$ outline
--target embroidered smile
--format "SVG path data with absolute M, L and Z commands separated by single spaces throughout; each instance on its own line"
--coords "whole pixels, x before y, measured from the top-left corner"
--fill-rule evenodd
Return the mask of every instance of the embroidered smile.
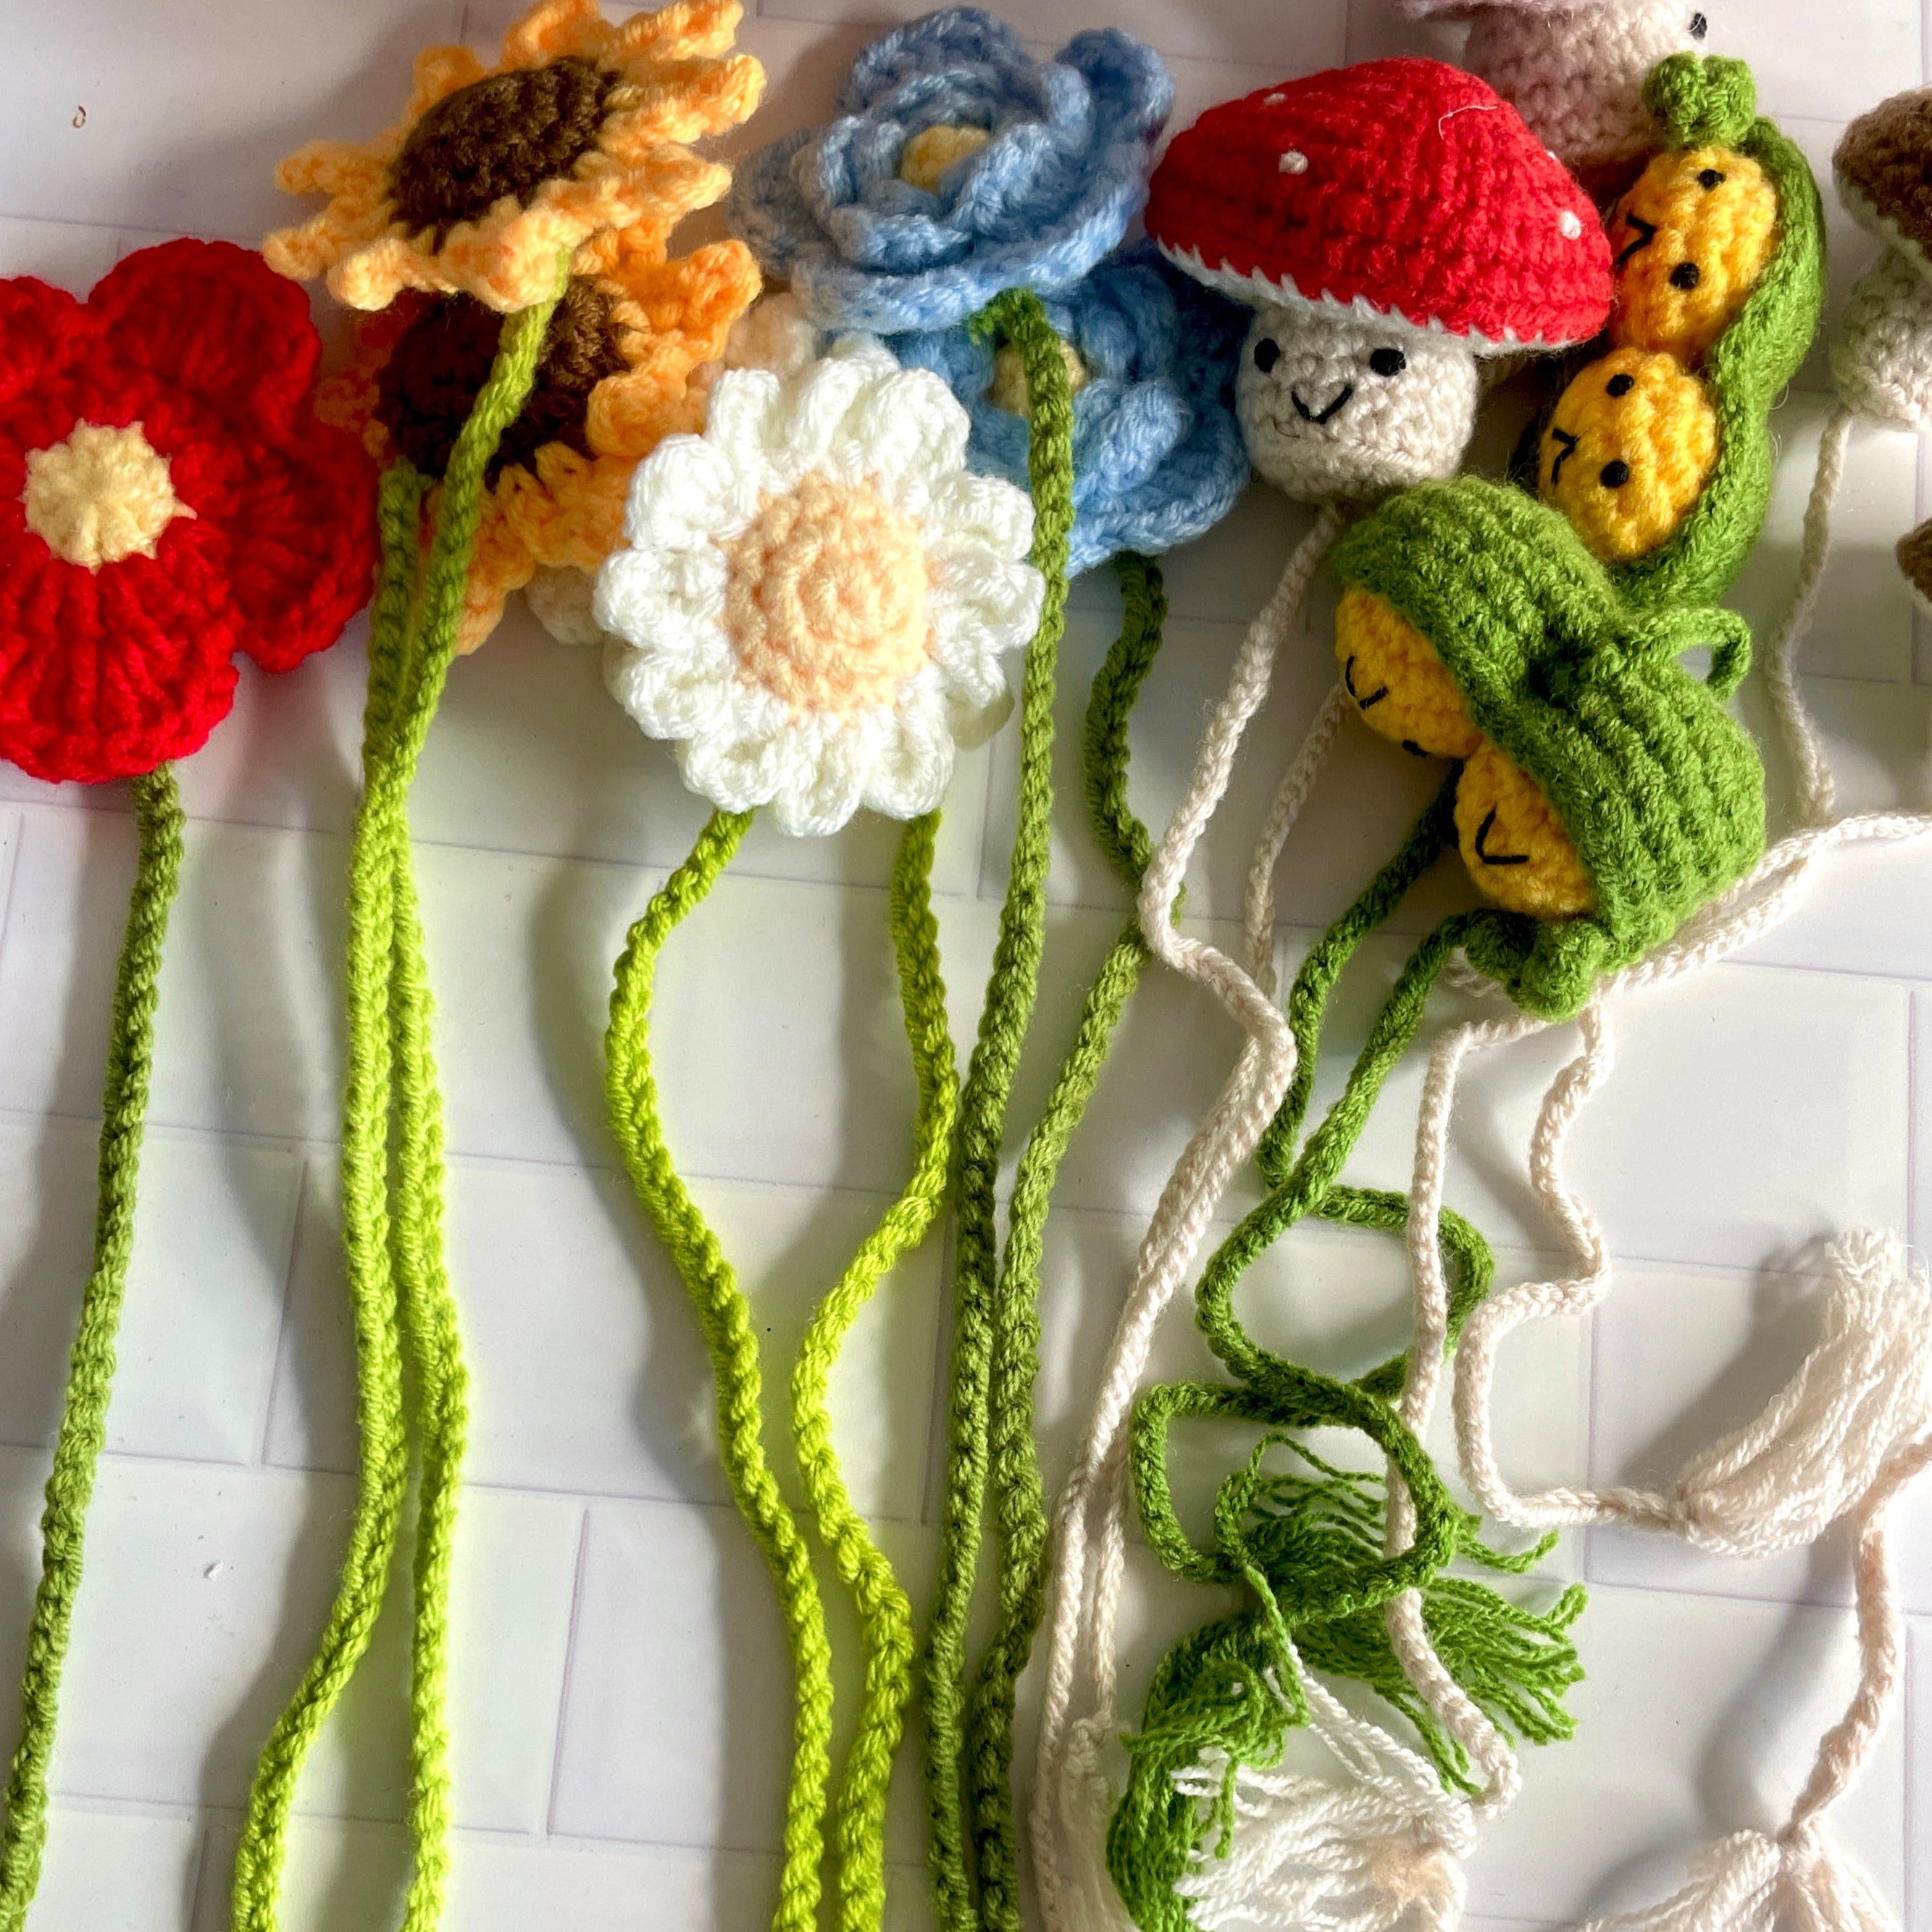
M 1386 682 L 1370 695 L 1364 696 L 1357 692 L 1353 675 L 1356 659 L 1352 654 L 1344 667 L 1344 680 L 1348 692 L 1358 704 L 1359 709 L 1364 711 L 1389 697 L 1389 688 Z
M 1347 404 L 1354 394 L 1354 385 L 1344 386 L 1325 408 L 1318 413 L 1310 409 L 1294 388 L 1290 390 L 1291 399 L 1298 413 L 1303 420 L 1318 427 L 1327 425 Z

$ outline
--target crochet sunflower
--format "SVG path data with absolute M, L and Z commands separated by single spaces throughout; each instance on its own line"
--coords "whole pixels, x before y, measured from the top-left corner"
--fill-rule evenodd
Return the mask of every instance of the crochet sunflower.
M 406 290 L 467 296 L 499 312 L 532 306 L 554 293 L 558 259 L 603 232 L 642 226 L 662 240 L 683 214 L 719 200 L 730 184 L 729 170 L 694 155 L 684 143 L 740 124 L 756 107 L 764 85 L 762 68 L 748 56 L 726 58 L 742 11 L 737 0 L 688 0 L 613 25 L 602 20 L 596 0 L 542 0 L 506 32 L 500 64 L 492 69 L 460 45 L 428 48 L 416 62 L 413 88 L 402 122 L 367 144 L 314 142 L 282 163 L 278 184 L 289 194 L 328 195 L 328 206 L 305 223 L 270 236 L 263 251 L 272 267 L 298 280 L 326 273 L 330 292 L 352 308 L 382 310 Z
M 757 297 L 760 278 L 748 250 L 735 241 L 710 244 L 676 260 L 666 260 L 662 231 L 642 223 L 596 236 L 578 249 L 574 272 L 550 322 L 532 394 L 487 467 L 482 516 L 458 632 L 458 650 L 472 652 L 495 629 L 508 597 L 544 573 L 583 582 L 620 544 L 626 494 L 637 464 L 668 434 L 703 429 L 709 384 L 692 376 L 722 354 L 733 323 Z M 471 295 L 410 296 L 363 322 L 355 367 L 326 386 L 317 406 L 328 420 L 356 430 L 380 464 L 404 455 L 427 478 L 440 480 L 497 350 L 502 318 Z

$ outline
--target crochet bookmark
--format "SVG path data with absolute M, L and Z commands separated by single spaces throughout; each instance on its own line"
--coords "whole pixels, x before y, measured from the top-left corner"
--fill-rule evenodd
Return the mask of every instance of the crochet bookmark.
M 88 1509 L 108 1430 L 116 1338 L 134 1238 L 138 1171 L 148 1101 L 160 968 L 183 858 L 184 816 L 171 761 L 196 752 L 232 703 L 238 650 L 270 670 L 288 670 L 332 643 L 368 594 L 376 558 L 374 475 L 354 441 L 316 421 L 310 406 L 320 346 L 304 298 L 251 255 L 226 244 L 178 242 L 129 255 L 84 304 L 32 280 L 0 283 L 0 490 L 21 506 L 8 548 L 8 602 L 0 619 L 0 755 L 48 781 L 128 782 L 134 805 L 140 851 L 117 976 L 103 1103 L 94 1243 L 42 1520 L 43 1566 L 26 1643 L 20 1733 L 7 1782 L 0 1845 L 0 1928 L 20 1932 L 40 1874 L 61 1682 L 81 1579 Z
M 1028 344 L 1048 476 L 1038 514 L 1013 485 L 966 470 L 967 415 L 936 375 L 903 368 L 878 342 L 850 336 L 787 382 L 764 369 L 730 370 L 715 382 L 704 437 L 670 440 L 638 470 L 626 520 L 627 542 L 601 572 L 595 604 L 612 692 L 650 735 L 676 741 L 686 782 L 717 808 L 690 856 L 651 902 L 620 962 L 606 1054 L 610 1116 L 635 1190 L 690 1292 L 713 1361 L 722 1456 L 737 1502 L 765 1556 L 784 1612 L 794 1675 L 794 1742 L 776 1926 L 800 1932 L 817 1923 L 831 1786 L 832 1655 L 806 1537 L 772 1468 L 759 1407 L 764 1371 L 754 1313 L 720 1246 L 675 1170 L 649 1052 L 651 988 L 662 945 L 715 884 L 760 808 L 792 835 L 829 835 L 862 806 L 908 822 L 894 875 L 892 922 L 920 1096 L 912 1180 L 812 1316 L 791 1371 L 792 1442 L 814 1528 L 860 1612 L 865 1682 L 854 1741 L 840 1774 L 832 1846 L 839 1922 L 849 1932 L 878 1932 L 884 1911 L 884 1834 L 886 1792 L 910 1687 L 914 1638 L 908 1597 L 844 1486 L 826 1396 L 840 1342 L 884 1274 L 922 1238 L 941 1208 L 953 1167 L 956 1119 L 998 1133 L 982 1070 L 958 1103 L 929 891 L 934 834 L 956 746 L 996 729 L 1011 706 L 1000 658 L 1025 644 L 1028 756 L 1040 740 L 1065 592 L 1066 377 L 1033 298 L 1016 294 L 994 304 L 1000 326 Z

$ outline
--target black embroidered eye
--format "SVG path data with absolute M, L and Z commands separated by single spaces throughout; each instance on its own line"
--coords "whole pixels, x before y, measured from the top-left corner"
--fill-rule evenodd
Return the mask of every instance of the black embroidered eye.
M 1696 262 L 1687 261 L 1676 265 L 1668 278 L 1672 286 L 1681 290 L 1689 292 L 1698 287 L 1701 280 L 1701 270 Z
M 1708 32 L 1709 24 L 1706 16 L 1702 11 L 1693 14 L 1689 23 L 1689 32 L 1693 38 L 1700 41 L 1706 38 Z
M 1600 482 L 1606 488 L 1619 489 L 1630 481 L 1631 473 L 1630 465 L 1622 459 L 1616 459 L 1606 465 L 1600 473 Z
M 1373 374 L 1382 378 L 1391 378 L 1403 372 L 1408 364 L 1405 352 L 1397 348 L 1385 346 L 1375 350 L 1370 358 L 1370 367 Z
M 1282 352 L 1279 344 L 1271 338 L 1263 338 L 1255 344 L 1252 356 L 1256 367 L 1263 375 L 1271 372 L 1279 362 Z
M 1636 386 L 1636 377 L 1627 372 L 1620 372 L 1610 378 L 1606 386 L 1608 394 L 1612 398 L 1620 398 L 1629 393 Z
M 1714 190 L 1726 180 L 1727 177 L 1724 172 L 1714 168 L 1707 168 L 1701 172 L 1697 178 L 1700 184 L 1706 191 Z

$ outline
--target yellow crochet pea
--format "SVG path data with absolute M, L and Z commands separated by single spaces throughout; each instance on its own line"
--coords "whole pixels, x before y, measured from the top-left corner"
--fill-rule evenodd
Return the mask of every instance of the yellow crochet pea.
M 1387 601 L 1365 590 L 1354 586 L 1344 592 L 1337 608 L 1335 648 L 1345 684 L 1365 724 L 1414 754 L 1459 759 L 1469 757 L 1484 742 L 1450 674 L 1428 640 Z
M 1592 554 L 1610 564 L 1628 563 L 1652 553 L 1670 538 L 1696 505 L 1717 466 L 1720 441 L 1717 413 L 1703 384 L 1670 355 L 1626 347 L 1588 365 L 1564 390 L 1542 439 L 1538 482 L 1541 499 L 1562 511 Z
M 1616 302 L 1611 334 L 1616 344 L 1669 353 L 1688 365 L 1698 361 L 1738 314 L 1772 257 L 1777 238 L 1780 205 L 1776 190 L 1759 162 L 1727 148 L 1704 147 L 1658 155 L 1612 212 L 1608 228 L 1616 257 Z
M 1478 890 L 1504 910 L 1546 921 L 1576 916 L 1594 910 L 1597 895 L 1578 851 L 1564 830 L 1547 796 L 1532 777 L 1491 742 L 1483 740 L 1466 761 L 1458 782 L 1454 814 L 1461 855 Z

